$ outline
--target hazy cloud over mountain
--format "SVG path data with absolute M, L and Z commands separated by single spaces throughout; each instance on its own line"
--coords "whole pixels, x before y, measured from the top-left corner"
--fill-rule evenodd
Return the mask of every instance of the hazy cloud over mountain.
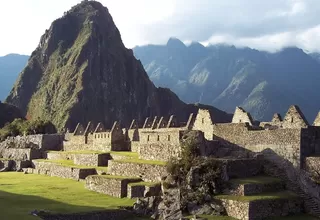
M 131 47 L 148 43 L 158 44 L 167 42 L 168 38 L 173 36 L 186 41 L 192 40 L 207 43 L 228 43 L 240 46 L 249 46 L 254 48 L 272 51 L 285 46 L 297 46 L 310 51 L 317 51 L 320 46 L 320 14 L 320 0 L 270 0 L 266 1 L 238 0 L 227 1 L 223 0 L 140 0 L 133 1 L 123 0 L 100 0 L 104 5 L 108 7 L 121 33 L 126 46 Z M 50 24 L 52 20 L 59 17 L 73 5 L 81 0 L 11 0 L 0 2 L 0 24 L 4 31 L 0 37 L 0 56 L 10 52 L 29 53 L 37 44 L 41 34 Z M 12 11 L 13 7 L 17 10 Z

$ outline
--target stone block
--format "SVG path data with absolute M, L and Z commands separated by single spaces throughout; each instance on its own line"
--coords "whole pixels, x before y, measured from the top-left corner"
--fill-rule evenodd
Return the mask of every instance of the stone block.
M 147 161 L 134 161 L 126 160 L 122 161 L 110 160 L 108 166 L 109 170 L 109 174 L 113 175 L 124 176 L 135 176 L 139 177 L 145 181 L 152 182 L 157 182 L 161 181 L 161 176 L 167 175 L 166 167 L 167 166 L 158 164 L 152 161 L 148 163 L 143 163 Z
M 67 166 L 50 162 L 42 161 L 32 161 L 32 165 L 35 170 L 37 170 L 38 175 L 39 174 L 44 174 L 52 176 L 56 176 L 58 177 L 72 179 L 76 180 L 85 179 L 87 176 L 96 174 L 96 170 L 93 168 L 82 168 L 70 166 Z
M 285 185 L 284 182 L 279 179 L 271 177 L 265 176 L 257 176 L 259 177 L 255 177 L 244 179 L 237 179 L 229 181 L 229 185 L 228 189 L 225 190 L 225 194 L 227 194 L 239 196 L 246 196 L 259 194 L 263 193 L 281 191 L 285 189 Z
M 104 154 L 75 154 L 73 155 L 74 161 L 75 164 L 83 166 L 107 166 L 108 164 L 108 160 L 111 159 L 109 152 Z
M 42 154 L 41 150 L 37 149 L 23 148 L 5 148 L 0 150 L 3 158 L 15 160 L 29 160 L 38 159 L 42 158 Z
M 301 213 L 302 208 L 302 204 L 301 199 L 297 197 L 298 198 L 290 198 L 268 199 L 259 199 L 251 201 L 232 199 L 221 199 L 222 204 L 226 211 L 228 216 L 238 219 L 243 220 L 258 220 L 275 217 L 292 215 L 296 214 Z
M 127 197 L 127 188 L 129 183 L 138 182 L 142 181 L 141 180 L 140 178 L 128 177 L 124 177 L 105 175 L 94 175 L 92 176 L 88 176 L 86 179 L 86 188 L 90 190 L 115 197 L 122 198 Z
M 146 187 L 144 185 L 140 185 L 128 184 L 128 187 L 127 192 L 128 190 L 127 197 L 130 198 L 139 198 L 144 197 L 144 192 Z

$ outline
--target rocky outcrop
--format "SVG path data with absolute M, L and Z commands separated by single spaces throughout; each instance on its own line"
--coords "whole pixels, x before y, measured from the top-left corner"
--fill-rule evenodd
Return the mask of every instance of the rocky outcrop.
M 186 121 L 190 112 L 196 111 L 198 107 L 184 104 L 170 89 L 156 88 L 149 79 L 140 61 L 136 60 L 131 49 L 126 49 L 122 42 L 120 34 L 107 8 L 103 7 L 98 1 L 85 1 L 75 6 L 62 17 L 54 21 L 50 27 L 41 38 L 39 45 L 32 54 L 26 67 L 22 72 L 6 101 L 17 106 L 30 118 L 38 118 L 50 120 L 59 128 L 66 127 L 73 130 L 78 122 L 86 125 L 90 120 L 95 124 L 101 122 L 109 128 L 116 119 L 124 125 L 129 125 L 132 118 L 142 121 L 146 116 L 167 116 L 177 113 L 181 120 Z M 213 108 L 211 109 L 217 112 L 226 120 L 229 116 L 225 113 Z

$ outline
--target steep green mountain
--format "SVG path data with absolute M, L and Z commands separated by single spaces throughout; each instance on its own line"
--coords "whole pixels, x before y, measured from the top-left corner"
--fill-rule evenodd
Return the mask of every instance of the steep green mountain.
M 1 128 L 7 123 L 11 123 L 14 119 L 19 118 L 23 118 L 23 117 L 19 109 L 14 106 L 5 103 L 1 103 L 0 101 L 0 128 Z
M 28 58 L 30 58 L 28 56 L 16 54 L 8 54 L 8 55 L 1 57 L 0 58 L 0 79 L 1 77 L 0 84 L 0 100 L 4 100 L 8 95 L 14 83 L 22 69 L 26 66 Z
M 291 104 L 298 104 L 311 122 L 313 121 L 320 107 L 320 94 L 315 91 L 320 83 L 320 69 L 319 54 L 306 54 L 303 50 L 296 48 L 286 48 L 276 53 L 269 53 L 246 48 L 238 48 L 226 45 L 210 45 L 205 47 L 195 42 L 188 46 L 174 38 L 169 40 L 167 45 L 148 45 L 134 48 L 135 56 L 140 59 L 150 77 L 156 85 L 170 88 L 184 101 L 190 103 L 199 102 L 215 106 L 229 112 L 233 112 L 236 106 L 241 106 L 248 111 L 258 120 L 270 120 L 275 111 L 284 114 Z
M 120 34 L 107 8 L 95 1 L 84 1 L 75 6 L 62 17 L 54 21 L 49 29 L 45 31 L 37 48 L 32 54 L 26 67 L 21 73 L 6 101 L 19 107 L 28 118 L 39 118 L 52 121 L 59 128 L 66 127 L 70 129 L 74 128 L 78 122 L 85 124 L 90 120 L 94 123 L 103 122 L 106 127 L 110 127 L 115 120 L 119 120 L 124 125 L 128 125 L 134 117 L 141 122 L 148 116 L 167 116 L 171 114 L 176 114 L 180 120 L 186 120 L 189 113 L 197 110 L 197 106 L 184 104 L 170 89 L 156 88 L 149 78 L 140 62 L 135 59 L 132 50 L 126 49 L 122 42 Z M 219 116 L 221 121 L 230 120 L 230 115 L 217 109 L 208 107 Z

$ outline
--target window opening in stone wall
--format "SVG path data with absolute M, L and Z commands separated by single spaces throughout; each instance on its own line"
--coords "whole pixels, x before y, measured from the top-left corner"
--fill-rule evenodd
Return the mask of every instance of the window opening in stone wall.
M 95 137 L 94 135 L 95 139 L 97 138 L 95 133 Z
M 160 136 L 158 134 L 157 141 L 160 141 Z
M 293 123 L 293 117 L 291 117 L 291 123 Z
M 242 121 L 240 118 L 239 122 L 241 123 Z
M 110 138 L 110 134 L 108 134 L 108 138 Z
M 106 138 L 106 134 L 104 134 L 104 138 Z
M 204 124 L 204 118 L 202 118 L 202 124 Z
M 170 141 L 170 135 L 168 135 L 168 141 Z
M 147 139 L 148 142 L 150 140 L 150 136 L 148 134 Z

